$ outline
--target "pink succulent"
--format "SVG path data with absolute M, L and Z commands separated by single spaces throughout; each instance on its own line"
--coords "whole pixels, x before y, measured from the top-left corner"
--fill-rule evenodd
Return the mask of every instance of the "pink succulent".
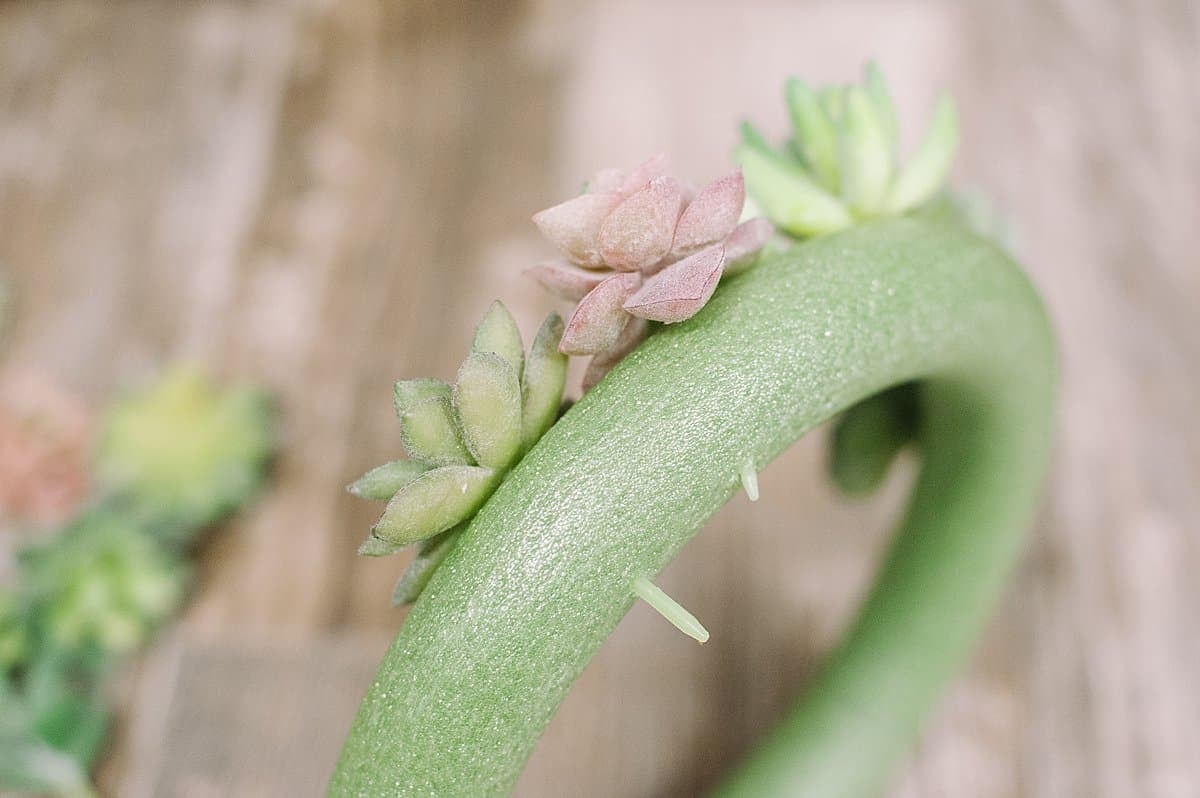
M 658 154 L 628 173 L 613 169 L 602 170 L 589 182 L 586 193 L 536 214 L 532 219 L 542 233 L 562 250 L 572 265 L 543 264 L 527 272 L 557 296 L 579 303 L 566 326 L 559 350 L 568 355 L 595 355 L 583 382 L 586 391 L 647 335 L 647 320 L 673 324 L 691 317 L 710 299 L 724 271 L 758 252 L 774 232 L 768 220 L 757 218 L 738 224 L 745 198 L 744 180 L 740 169 L 719 178 L 695 192 L 665 173 L 666 157 Z
M 93 425 L 91 414 L 79 400 L 39 378 L 21 378 L 10 382 L 6 381 L 0 394 L 0 537 L 11 530 L 9 526 L 45 526 L 63 522 L 80 506 L 89 488 L 89 447 Z

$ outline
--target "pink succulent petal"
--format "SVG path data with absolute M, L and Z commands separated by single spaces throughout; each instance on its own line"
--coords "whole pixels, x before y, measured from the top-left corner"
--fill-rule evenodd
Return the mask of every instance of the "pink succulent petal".
M 588 192 L 604 192 L 619 193 L 627 175 L 623 170 L 612 168 L 605 168 L 596 172 L 588 183 Z
M 535 214 L 532 219 L 541 232 L 556 245 L 575 263 L 592 268 L 603 267 L 603 262 L 598 242 L 598 234 L 604 220 L 622 199 L 619 195 L 609 192 L 583 194 Z
M 694 185 L 679 180 L 681 188 L 681 211 L 695 199 L 697 191 Z
M 724 246 L 717 244 L 666 267 L 658 274 L 646 281 L 644 285 L 625 302 L 624 309 L 633 315 L 650 320 L 671 323 L 682 321 L 694 315 L 708 300 L 714 292 L 722 274 L 725 257 Z
M 617 342 L 630 317 L 622 308 L 623 304 L 642 282 L 638 273 L 620 273 L 605 279 L 582 299 L 567 324 L 559 345 L 559 352 L 570 355 L 582 355 L 593 354 L 612 346 Z
M 628 197 L 646 187 L 652 180 L 666 175 L 668 160 L 666 153 L 658 153 L 636 167 L 625 177 L 618 190 L 623 196 Z
M 745 198 L 745 187 L 741 169 L 715 180 L 703 187 L 683 212 L 676 228 L 672 253 L 681 255 L 688 254 L 708 245 L 722 240 L 733 231 L 741 214 Z
M 585 394 L 593 387 L 621 360 L 640 344 L 647 337 L 649 325 L 646 320 L 631 316 L 616 344 L 598 353 L 590 360 L 582 381 L 582 389 Z
M 727 270 L 735 264 L 748 258 L 759 251 L 770 239 L 774 232 L 774 226 L 766 218 L 756 217 L 740 224 L 726 237 L 724 243 L 726 255 Z
M 543 287 L 560 298 L 575 302 L 582 300 L 586 295 L 608 276 L 605 272 L 588 271 L 558 264 L 543 264 L 527 269 L 524 273 L 537 281 Z
M 603 221 L 599 229 L 599 248 L 604 261 L 613 268 L 625 271 L 633 271 L 656 264 L 670 249 L 680 210 L 681 186 L 671 178 L 659 177 L 616 207 Z

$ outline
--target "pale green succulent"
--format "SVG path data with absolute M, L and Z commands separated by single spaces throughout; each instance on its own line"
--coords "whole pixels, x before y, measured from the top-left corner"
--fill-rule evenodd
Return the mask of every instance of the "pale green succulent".
M 55 645 L 67 648 L 95 647 L 108 652 L 125 652 L 138 646 L 181 602 L 189 573 L 184 562 L 170 554 L 137 525 L 106 510 L 96 510 L 80 518 L 57 537 L 22 554 L 28 583 L 26 588 L 38 610 L 48 638 Z
M 249 388 L 218 389 L 202 373 L 177 367 L 150 386 L 114 404 L 106 416 L 98 454 L 98 468 L 103 484 L 128 498 L 161 529 L 171 525 L 190 530 L 207 525 L 244 502 L 260 487 L 275 438 L 273 409 L 263 393 Z
M 388 555 L 412 543 L 422 542 L 418 554 L 397 586 L 392 602 L 400 604 L 414 600 L 479 506 L 490 496 L 508 471 L 553 423 L 562 400 L 567 359 L 558 349 L 565 325 L 556 313 L 547 318 L 535 337 L 527 358 L 517 325 L 503 303 L 495 302 L 477 329 L 470 353 L 460 367 L 454 386 L 436 379 L 399 380 L 395 385 L 394 404 L 401 423 L 402 441 L 409 459 L 394 461 L 371 470 L 347 489 L 364 498 L 389 501 L 387 507 L 358 552 L 370 556 Z
M 902 165 L 898 156 L 899 136 L 895 109 L 883 76 L 874 63 L 867 66 L 864 84 L 813 90 L 798 78 L 787 82 L 786 96 L 794 133 L 781 152 L 774 149 L 749 123 L 743 125 L 743 141 L 736 150 L 750 195 L 775 226 L 799 238 L 833 233 L 872 218 L 902 215 L 924 204 L 938 192 L 950 171 L 957 143 L 957 119 L 953 101 L 947 94 L 939 98 L 928 132 L 915 153 Z

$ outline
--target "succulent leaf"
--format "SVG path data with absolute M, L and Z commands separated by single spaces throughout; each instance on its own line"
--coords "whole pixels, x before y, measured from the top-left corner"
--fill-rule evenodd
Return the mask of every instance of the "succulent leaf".
M 819 92 L 818 99 L 823 110 L 836 128 L 840 126 L 843 120 L 845 105 L 845 86 L 830 86 L 824 88 Z
M 737 156 L 743 168 L 747 186 L 770 220 L 793 235 L 804 236 L 822 235 L 849 227 L 854 221 L 843 204 L 811 179 L 799 168 L 778 157 L 767 156 L 755 149 L 743 146 L 738 151 Z
M 398 381 L 394 384 L 393 395 L 393 402 L 397 416 L 401 418 L 420 402 L 430 398 L 438 397 L 451 398 L 451 386 L 444 381 L 430 378 L 415 379 Z
M 446 530 L 469 518 L 489 495 L 494 486 L 495 472 L 489 468 L 459 465 L 442 467 L 428 471 L 399 490 L 389 503 L 383 515 L 372 530 L 372 535 L 382 541 L 400 546 L 430 537 Z
M 545 288 L 560 298 L 573 302 L 579 302 L 607 276 L 603 272 L 587 271 L 577 268 L 555 264 L 542 264 L 526 270 L 525 273 L 536 280 Z
M 892 169 L 891 144 L 877 114 L 876 107 L 865 89 L 854 86 L 846 90 L 843 122 L 839 139 L 839 159 L 842 197 L 855 210 L 867 215 L 876 213 L 882 204 L 887 191 Z
M 663 258 L 670 251 L 676 224 L 679 219 L 683 194 L 681 184 L 668 177 L 656 177 L 644 188 L 634 193 L 611 212 L 604 220 L 599 229 L 600 251 L 605 263 L 618 270 L 633 271 L 651 266 Z
M 890 165 L 894 168 L 899 141 L 899 127 L 896 109 L 884 76 L 876 62 L 870 61 L 866 68 L 865 87 L 875 109 L 877 117 L 887 139 L 890 158 Z
M 391 605 L 395 607 L 413 603 L 423 591 L 434 573 L 453 548 L 465 527 L 465 523 L 421 542 L 416 554 L 395 586 L 391 599 Z
M 644 319 L 635 316 L 631 318 L 615 344 L 592 357 L 582 379 L 582 389 L 584 393 L 588 392 L 606 376 L 618 362 L 635 349 L 646 337 L 649 331 L 649 323 Z
M 468 449 L 480 465 L 498 470 L 505 469 L 519 453 L 521 440 L 521 388 L 518 376 L 507 361 L 491 353 L 472 352 L 461 365 L 454 390 L 453 403 L 457 420 Z
M 493 304 L 477 328 L 472 346 L 472 352 L 483 352 L 496 354 L 510 365 L 514 374 L 521 375 L 524 368 L 524 347 L 519 329 L 513 317 L 504 304 L 497 299 Z
M 716 244 L 667 267 L 649 280 L 625 302 L 624 309 L 634 315 L 648 320 L 669 323 L 682 321 L 694 315 L 711 297 L 720 279 L 725 259 L 724 246 Z
M 748 146 L 753 148 L 765 155 L 779 157 L 766 138 L 753 124 L 748 121 L 743 121 L 738 128 L 742 138 L 742 146 Z
M 564 389 L 567 372 L 567 357 L 558 351 L 558 347 L 564 332 L 564 322 L 558 314 L 551 314 L 543 323 L 532 344 L 526 361 L 522 390 L 521 440 L 523 450 L 529 450 L 554 422 Z
M 614 345 L 630 318 L 622 307 L 627 298 L 641 285 L 641 276 L 636 273 L 617 273 L 602 282 L 579 303 L 567 324 L 559 346 L 560 352 L 570 355 L 582 355 L 593 354 Z
M 902 213 L 920 205 L 932 197 L 938 190 L 948 175 L 953 162 L 957 144 L 957 117 L 953 100 L 946 94 L 939 98 L 930 127 L 923 142 L 904 168 L 889 191 L 885 205 L 887 212 Z
M 409 406 L 401 416 L 401 437 L 405 449 L 411 458 L 435 466 L 466 464 L 474 462 L 468 449 L 461 439 L 453 417 L 451 401 L 447 396 L 435 395 L 420 400 Z
M 599 268 L 605 265 L 600 250 L 598 236 L 601 225 L 608 215 L 622 200 L 621 195 L 615 192 L 583 194 L 535 214 L 532 219 L 540 231 L 564 252 L 571 261 L 579 265 L 592 268 Z
M 791 79 L 786 86 L 786 98 L 795 134 L 795 141 L 820 184 L 829 190 L 836 191 L 838 187 L 838 154 L 837 131 L 817 96 L 804 82 L 798 79 Z
M 745 197 L 744 179 L 741 170 L 736 170 L 713 181 L 702 188 L 688 205 L 678 220 L 671 249 L 672 255 L 679 256 L 690 254 L 701 248 L 725 239 L 736 227 L 743 208 Z
M 623 196 L 629 196 L 645 187 L 652 181 L 667 174 L 668 158 L 666 153 L 658 153 L 633 169 L 623 181 L 619 190 Z
M 727 275 L 753 262 L 752 256 L 757 255 L 774 233 L 774 227 L 768 219 L 761 217 L 755 217 L 739 224 L 724 241 L 726 259 L 724 271 Z
M 376 536 L 374 532 L 372 531 L 357 550 L 357 555 L 375 557 L 387 556 L 395 553 L 404 548 L 406 544 L 396 544 L 387 542 Z
M 380 501 L 388 501 L 402 487 L 429 469 L 427 464 L 414 460 L 403 459 L 386 463 L 372 469 L 346 488 L 349 492 L 362 498 Z

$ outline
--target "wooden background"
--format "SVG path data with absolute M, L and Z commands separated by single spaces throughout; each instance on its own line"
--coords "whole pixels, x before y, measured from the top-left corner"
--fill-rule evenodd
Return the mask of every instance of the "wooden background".
M 317 796 L 363 689 L 403 615 L 386 604 L 402 560 L 356 558 L 354 548 L 378 510 L 341 492 L 347 480 L 400 451 L 389 386 L 397 376 L 450 375 L 489 300 L 503 296 L 530 335 L 551 302 L 517 274 L 547 252 L 527 218 L 567 194 L 593 169 L 669 150 L 680 175 L 702 181 L 726 168 L 737 119 L 747 115 L 783 133 L 782 77 L 847 80 L 873 55 L 890 74 L 911 143 L 943 85 L 958 95 L 965 141 L 957 177 L 990 193 L 1016 219 L 1019 252 L 1047 298 L 1061 336 L 1065 376 L 1055 468 L 1031 549 L 975 658 L 891 788 L 893 796 L 1194 796 L 1200 793 L 1200 579 L 1200 426 L 1195 419 L 1200 381 L 1200 256 L 1200 9 L 1194 1 L 835 2 L 411 2 L 9 2 L 0 3 L 0 265 L 17 298 L 17 316 L 5 342 L 4 371 L 44 371 L 95 400 L 178 357 L 269 386 L 281 398 L 288 432 L 272 492 L 211 542 L 191 609 L 119 685 L 124 717 L 102 779 L 107 794 L 127 796 Z M 735 498 L 668 570 L 661 582 L 713 631 L 713 643 L 700 649 L 639 605 L 596 658 L 548 730 L 517 790 L 520 796 L 689 796 L 704 791 L 771 725 L 841 628 L 868 577 L 910 476 L 911 463 L 876 501 L 853 505 L 835 496 L 823 477 L 820 434 L 799 444 L 764 473 L 759 504 Z

